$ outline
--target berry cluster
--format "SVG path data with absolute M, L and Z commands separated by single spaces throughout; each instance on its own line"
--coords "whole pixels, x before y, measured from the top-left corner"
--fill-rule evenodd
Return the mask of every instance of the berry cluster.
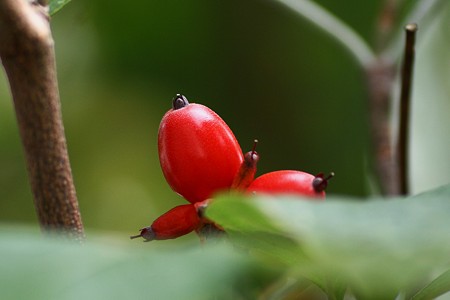
M 271 172 L 254 179 L 259 156 L 255 149 L 257 143 L 256 139 L 252 150 L 244 155 L 232 131 L 222 119 L 213 111 L 207 107 L 199 104 L 189 103 L 185 96 L 179 94 L 173 99 L 172 108 L 164 116 L 160 124 L 158 136 L 158 147 L 160 163 L 164 176 L 172 189 L 191 203 L 177 206 L 156 219 L 151 226 L 141 229 L 139 234 L 130 238 L 142 237 L 147 241 L 177 238 L 193 231 L 200 233 L 210 228 L 221 229 L 203 216 L 203 212 L 210 198 L 219 191 L 234 190 L 247 193 L 284 194 L 293 194 L 310 197 L 321 200 L 325 198 L 325 189 L 332 174 L 326 178 L 322 173 L 315 176 L 301 171 L 286 170 Z

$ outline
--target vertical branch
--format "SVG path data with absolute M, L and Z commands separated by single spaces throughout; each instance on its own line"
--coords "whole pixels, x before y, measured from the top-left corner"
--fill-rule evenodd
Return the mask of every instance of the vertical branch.
M 398 194 L 398 184 L 395 163 L 392 146 L 392 133 L 389 115 L 392 85 L 395 73 L 394 66 L 391 62 L 385 61 L 380 58 L 365 70 L 368 83 L 370 121 L 373 155 L 374 159 L 373 162 L 374 166 L 382 193 L 389 196 Z
M 400 194 L 407 195 L 409 191 L 408 180 L 408 157 L 409 155 L 408 150 L 409 134 L 408 130 L 409 126 L 411 89 L 412 83 L 415 52 L 415 38 L 417 30 L 417 24 L 409 24 L 405 27 L 406 35 L 406 39 L 404 51 L 404 56 L 401 74 L 401 82 L 400 105 L 400 122 L 397 147 L 398 170 L 398 174 L 400 186 Z
M 405 47 L 405 59 L 402 71 L 402 82 L 399 139 L 398 143 L 393 148 L 392 127 L 390 123 L 391 93 L 395 76 L 394 60 L 389 59 L 383 52 L 378 53 L 376 62 L 369 66 L 366 70 L 370 100 L 370 118 L 372 142 L 374 153 L 374 165 L 382 192 L 385 195 L 392 196 L 401 194 L 405 195 L 408 189 L 407 184 L 407 169 L 408 144 L 407 135 L 409 119 L 409 104 L 413 57 L 414 53 L 414 34 L 407 34 L 407 44 Z M 379 48 L 383 49 L 395 22 L 396 12 L 401 0 L 385 0 L 385 4 L 380 14 L 378 22 L 377 33 Z M 408 25 L 405 30 L 415 32 L 417 25 Z
M 378 51 L 384 48 L 389 38 L 392 33 L 398 14 L 399 6 L 403 0 L 384 0 L 384 3 L 378 16 L 377 24 L 376 37 L 375 35 L 376 41 L 376 47 Z
M 73 238 L 82 240 L 84 236 L 68 155 L 60 108 L 60 102 L 57 82 L 54 49 L 46 6 L 23 0 L 0 0 L 0 57 L 8 78 L 12 94 L 22 142 L 25 154 L 28 173 L 39 221 L 44 231 L 63 231 Z

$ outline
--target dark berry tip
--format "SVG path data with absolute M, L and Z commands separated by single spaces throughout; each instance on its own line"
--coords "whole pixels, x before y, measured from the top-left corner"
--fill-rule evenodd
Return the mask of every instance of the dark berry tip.
M 326 178 L 323 173 L 320 173 L 316 175 L 312 183 L 314 190 L 318 193 L 322 192 L 326 189 L 328 185 L 328 181 L 333 177 L 334 177 L 334 172 L 331 172 Z
M 189 102 L 185 96 L 181 94 L 178 94 L 173 98 L 172 103 L 172 108 L 175 110 L 180 109 L 190 104 L 189 103 Z
M 254 165 L 258 163 L 259 159 L 259 154 L 255 151 L 248 151 L 244 156 L 244 160 L 247 165 Z
M 256 165 L 258 162 L 260 157 L 258 153 L 257 151 L 256 153 L 256 147 L 258 143 L 258 140 L 256 139 L 255 138 L 252 150 L 248 152 L 244 155 L 244 159 L 245 163 L 249 166 L 256 166 Z
M 155 239 L 156 237 L 155 233 L 154 232 L 151 227 L 147 227 L 140 229 L 140 234 L 132 236 L 130 236 L 130 239 L 140 238 L 141 237 L 145 239 L 145 242 L 151 241 Z

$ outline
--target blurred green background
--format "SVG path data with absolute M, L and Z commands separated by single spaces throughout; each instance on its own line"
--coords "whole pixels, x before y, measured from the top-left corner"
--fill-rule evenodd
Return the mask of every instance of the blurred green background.
M 329 193 L 356 196 L 369 196 L 367 158 L 370 153 L 367 118 L 368 114 L 364 73 L 348 53 L 325 33 L 275 1 L 264 0 L 228 1 L 192 0 L 187 1 L 157 0 L 135 1 L 129 5 L 123 2 L 74 0 L 53 17 L 52 25 L 56 46 L 59 85 L 68 147 L 84 224 L 88 230 L 109 230 L 132 234 L 172 207 L 186 202 L 170 190 L 163 177 L 157 155 L 157 131 L 162 115 L 169 109 L 172 97 L 177 93 L 184 93 L 190 101 L 204 104 L 216 111 L 230 126 L 245 152 L 250 149 L 255 138 L 259 140 L 258 150 L 261 156 L 258 174 L 281 169 L 298 169 L 313 173 L 334 171 L 336 175 L 329 187 Z M 445 5 L 420 30 L 416 74 L 413 109 L 412 170 L 413 192 L 417 193 L 450 181 L 450 140 L 448 136 L 450 105 L 450 54 L 449 5 Z M 36 218 L 27 179 L 20 141 L 6 79 L 0 72 L 0 222 L 36 224 Z M 317 1 L 351 26 L 371 45 L 375 44 L 374 30 L 378 13 L 384 1 L 349 0 L 345 1 L 322 0 Z M 419 1 L 403 1 L 408 8 Z

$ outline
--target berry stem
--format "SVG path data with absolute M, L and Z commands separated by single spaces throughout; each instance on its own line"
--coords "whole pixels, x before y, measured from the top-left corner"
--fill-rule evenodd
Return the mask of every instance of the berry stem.
M 252 156 L 253 158 L 253 156 L 256 152 L 256 148 L 259 141 L 256 139 L 255 138 L 254 142 L 251 152 Z
M 404 56 L 402 68 L 401 78 L 400 111 L 399 130 L 397 146 L 398 172 L 400 187 L 400 195 L 407 195 L 409 191 L 408 180 L 408 173 L 409 169 L 408 160 L 409 153 L 408 149 L 409 139 L 409 123 L 410 111 L 411 93 L 415 52 L 415 41 L 416 33 L 418 28 L 417 25 L 412 23 L 407 25 L 405 28 L 406 34 L 406 39 L 404 51 Z
M 323 180 L 329 180 L 336 175 L 335 174 L 334 172 L 330 172 L 330 174 Z

